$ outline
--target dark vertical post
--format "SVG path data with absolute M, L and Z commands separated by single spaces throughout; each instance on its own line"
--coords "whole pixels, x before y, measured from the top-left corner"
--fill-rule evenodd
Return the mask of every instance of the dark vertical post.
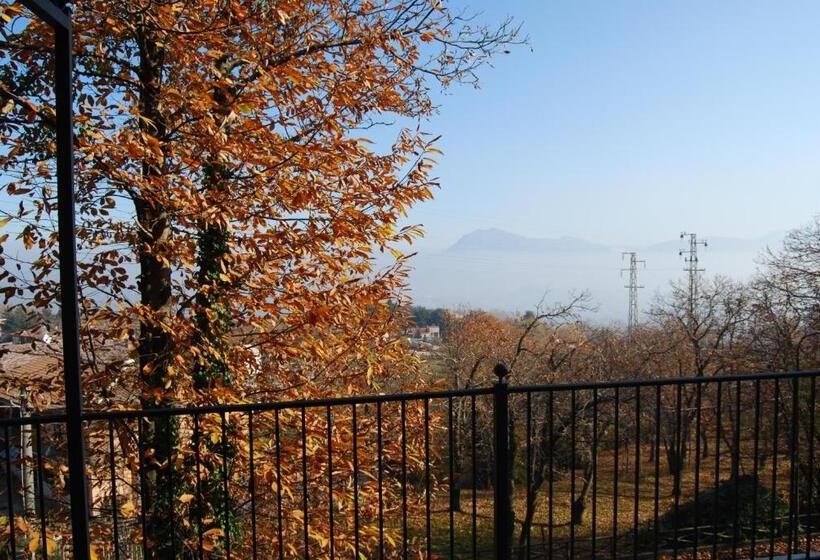
M 509 390 L 507 378 L 510 372 L 509 368 L 504 364 L 499 364 L 494 367 L 494 372 L 498 379 L 494 386 L 493 395 L 494 419 L 495 461 L 494 512 L 495 560 L 508 560 L 510 557 L 513 522 L 512 515 L 511 490 L 511 481 L 509 449 Z
M 477 544 L 477 537 L 478 533 L 477 528 L 477 455 L 476 451 L 477 445 L 476 414 L 476 398 L 474 394 L 471 397 L 471 459 L 472 481 L 472 554 L 473 560 L 476 560 L 478 551 Z
M 88 501 L 85 471 L 85 458 L 82 421 L 82 389 L 81 382 L 79 318 L 74 200 L 73 155 L 72 75 L 72 33 L 70 27 L 55 26 L 55 48 L 56 154 L 57 158 L 58 220 L 61 310 L 63 341 L 64 375 L 67 422 L 67 434 L 73 557 L 78 560 L 89 560 L 88 518 Z
M 808 446 L 808 472 L 812 473 L 816 472 L 814 467 L 815 433 L 816 383 L 816 376 L 812 376 L 811 381 L 809 403 L 809 423 Z M 811 553 L 812 543 L 812 533 L 817 516 L 812 507 L 813 503 L 813 491 L 814 477 L 811 473 L 808 477 L 807 500 L 807 504 L 808 520 L 806 524 L 806 548 L 805 557 L 809 558 Z
M 797 467 L 798 461 L 798 421 L 799 405 L 798 401 L 799 393 L 799 378 L 795 377 L 792 380 L 792 398 L 791 402 L 792 406 L 789 444 L 790 454 L 789 500 L 787 557 L 792 558 L 793 549 L 798 547 L 799 531 L 799 517 L 797 513 L 799 506 L 797 499 L 798 483 L 797 479 L 798 471 Z M 810 470 L 809 476 L 815 476 Z
M 256 560 L 258 556 L 257 533 L 257 516 L 256 493 L 255 460 L 254 449 L 255 445 L 254 436 L 254 421 L 253 410 L 248 413 L 249 447 L 249 479 L 248 483 L 250 495 L 252 548 L 252 559 Z

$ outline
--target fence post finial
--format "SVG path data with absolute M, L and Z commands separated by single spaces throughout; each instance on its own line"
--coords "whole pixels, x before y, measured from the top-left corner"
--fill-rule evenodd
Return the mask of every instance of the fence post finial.
M 511 371 L 509 367 L 506 363 L 501 362 L 496 364 L 493 371 L 498 378 L 498 382 L 506 382 L 506 376 L 510 375 Z

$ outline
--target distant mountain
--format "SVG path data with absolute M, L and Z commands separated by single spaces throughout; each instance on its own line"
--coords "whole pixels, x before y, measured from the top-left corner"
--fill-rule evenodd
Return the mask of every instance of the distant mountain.
M 639 281 L 645 288 L 639 295 L 639 311 L 646 312 L 659 294 L 668 293 L 670 282 L 686 281 L 685 262 L 678 253 L 685 241 L 674 237 L 665 242 L 641 245 L 605 245 L 571 237 L 547 239 L 522 236 L 498 229 L 481 229 L 465 235 L 445 251 L 421 251 L 413 260 L 409 283 L 415 303 L 431 308 L 479 308 L 522 312 L 533 308 L 546 297 L 546 302 L 563 301 L 581 291 L 589 291 L 598 310 L 587 317 L 595 321 L 626 320 L 629 300 L 621 270 L 626 266 L 620 251 L 636 250 L 647 265 L 639 270 Z M 781 244 L 783 233 L 775 233 L 754 239 L 712 237 L 705 233 L 710 246 L 699 253 L 699 265 L 706 270 L 705 275 L 722 275 L 743 281 L 757 273 L 759 253 L 768 246 L 774 249 Z
M 463 236 L 447 249 L 447 253 L 485 252 L 572 254 L 579 255 L 620 251 L 623 247 L 612 247 L 569 236 L 557 238 L 537 238 L 522 236 L 496 228 L 475 230 Z M 746 239 L 727 237 L 707 237 L 708 249 L 718 252 L 758 252 L 768 247 L 777 247 L 781 242 L 786 232 L 776 232 L 754 239 Z M 636 248 L 640 251 L 651 252 L 676 253 L 685 247 L 685 240 L 674 239 Z
M 573 237 L 563 237 L 555 239 L 525 237 L 502 230 L 493 228 L 491 229 L 480 229 L 467 234 L 462 237 L 446 251 L 451 252 L 494 252 L 498 251 L 507 252 L 545 253 L 597 253 L 610 251 L 609 247 Z

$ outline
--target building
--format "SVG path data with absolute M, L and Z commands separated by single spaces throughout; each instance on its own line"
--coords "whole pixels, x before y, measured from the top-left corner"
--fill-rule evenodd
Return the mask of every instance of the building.
M 440 327 L 437 325 L 428 325 L 430 326 L 418 327 L 412 327 L 408 329 L 406 334 L 412 342 L 422 342 L 432 344 L 437 344 L 440 340 Z
M 62 346 L 59 334 L 50 333 L 44 326 L 5 335 L 8 342 L 0 343 L 0 418 L 15 418 L 63 413 L 65 404 L 64 393 Z M 15 489 L 12 502 L 16 512 L 36 513 L 42 509 L 53 511 L 64 507 L 64 490 L 49 465 L 64 463 L 66 453 L 64 423 L 43 423 L 36 431 L 31 425 L 13 426 L 4 431 L 0 429 L 0 464 L 11 464 L 11 486 Z M 89 393 L 85 403 L 90 407 L 104 407 L 112 405 L 125 408 L 132 408 L 138 405 L 138 389 L 133 382 L 136 367 L 127 341 L 107 340 L 95 345 L 95 369 L 110 368 L 119 372 L 118 381 Z M 108 479 L 91 477 L 89 488 L 89 501 L 93 504 L 103 504 L 112 491 Z M 6 467 L 0 470 L 0 516 L 7 515 L 9 500 L 6 495 L 8 486 Z M 118 476 L 123 482 L 120 493 L 131 484 L 131 473 L 120 468 Z M 43 481 L 38 480 L 38 458 L 43 461 Z M 124 501 L 131 498 L 123 495 Z M 43 454 L 38 456 L 38 448 Z

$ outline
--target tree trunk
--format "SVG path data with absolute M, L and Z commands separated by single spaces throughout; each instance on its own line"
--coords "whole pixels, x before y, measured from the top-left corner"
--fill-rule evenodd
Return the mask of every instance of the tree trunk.
M 532 525 L 536 509 L 536 503 L 538 494 L 546 478 L 544 475 L 543 464 L 533 474 L 531 482 L 530 491 L 526 501 L 526 508 L 518 541 L 518 556 L 519 560 L 526 560 L 526 548 L 527 536 L 531 530 Z
M 137 250 L 140 269 L 138 285 L 141 304 L 153 315 L 140 323 L 138 348 L 140 372 L 143 384 L 142 404 L 145 409 L 173 405 L 173 388 L 169 391 L 167 387 L 168 362 L 172 351 L 171 337 L 160 325 L 160 321 L 171 314 L 171 268 L 159 255 L 163 254 L 162 245 L 170 241 L 172 231 L 166 209 L 158 205 L 149 194 L 141 191 L 133 195 L 139 233 Z M 153 459 L 146 462 L 145 489 L 142 504 L 146 519 L 146 540 L 154 545 L 148 547 L 148 560 L 173 557 L 170 549 L 174 527 L 170 513 L 174 503 L 170 472 L 170 458 L 177 441 L 176 420 L 168 419 L 143 421 L 142 454 L 153 453 Z M 166 132 L 164 117 L 160 110 L 160 88 L 164 51 L 153 33 L 140 23 L 137 32 L 139 51 L 140 116 L 139 125 L 141 132 L 161 142 Z M 143 188 L 149 188 L 151 178 L 162 176 L 163 171 L 154 161 L 145 161 L 142 166 Z
M 699 435 L 701 439 L 701 458 L 704 459 L 709 456 L 709 439 L 705 432 L 701 431 Z
M 232 326 L 231 312 L 227 299 L 227 290 L 232 282 L 223 275 L 226 260 L 230 252 L 230 233 L 222 224 L 202 219 L 198 225 L 197 279 L 199 288 L 195 298 L 197 331 L 194 341 L 201 358 L 194 367 L 193 378 L 194 387 L 207 404 L 214 404 L 208 397 L 211 390 L 220 387 L 230 387 L 233 383 L 233 373 L 226 357 L 230 350 L 227 338 Z M 239 531 L 238 514 L 239 507 L 232 495 L 224 495 L 223 461 L 227 461 L 224 471 L 228 473 L 233 471 L 237 448 L 226 437 L 216 443 L 206 438 L 203 443 L 208 452 L 203 460 L 205 470 L 210 473 L 208 480 L 203 486 L 198 504 L 204 510 L 197 513 L 197 519 L 214 519 L 219 528 L 226 528 L 230 534 L 220 539 L 220 548 L 225 546 L 226 537 L 236 540 Z M 204 197 L 211 208 L 219 206 L 221 197 L 229 190 L 232 176 L 229 169 L 221 162 L 219 153 L 209 154 L 202 181 Z M 216 112 L 224 118 L 230 111 L 228 96 L 220 88 L 214 88 L 213 98 L 217 105 Z M 226 417 L 224 428 L 229 433 L 233 428 L 230 419 Z M 228 73 L 228 68 L 222 68 L 223 73 Z
M 667 462 L 669 471 L 673 478 L 673 497 L 680 498 L 681 492 L 681 478 L 685 463 L 685 452 L 682 446 L 673 445 L 666 445 L 666 450 Z
M 593 481 L 594 475 L 591 462 L 584 467 L 584 481 L 580 492 L 571 507 L 571 523 L 574 525 L 578 525 L 582 524 L 587 505 L 587 500 Z
M 467 484 L 471 478 L 471 476 L 466 474 L 458 474 L 455 478 L 452 491 L 449 496 L 449 503 L 450 511 L 458 513 L 462 513 L 461 504 L 461 491 Z

